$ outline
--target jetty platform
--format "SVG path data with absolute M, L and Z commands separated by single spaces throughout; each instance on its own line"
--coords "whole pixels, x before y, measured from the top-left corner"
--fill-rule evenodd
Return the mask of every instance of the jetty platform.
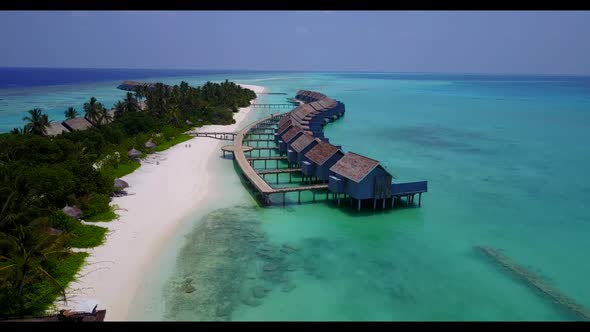
M 342 152 L 341 147 L 330 144 L 323 134 L 323 128 L 326 124 L 342 118 L 345 111 L 343 103 L 313 91 L 300 90 L 292 100 L 299 106 L 295 107 L 291 104 L 252 104 L 252 107 L 282 108 L 286 107 L 293 108 L 290 112 L 277 112 L 247 125 L 239 131 L 231 132 L 190 132 L 192 136 L 232 141 L 232 143 L 221 148 L 224 158 L 228 152 L 232 155 L 247 186 L 251 187 L 255 197 L 265 205 L 272 204 L 271 197 L 282 195 L 282 203 L 285 204 L 287 194 L 297 192 L 297 202 L 301 203 L 301 192 L 311 192 L 312 200 L 316 202 L 316 196 L 325 194 L 327 200 L 331 199 L 339 204 L 343 201 L 360 210 L 370 200 L 374 209 L 393 207 L 405 197 L 405 206 L 414 205 L 414 197 L 418 196 L 417 206 L 421 206 L 422 194 L 427 192 L 427 181 L 403 183 L 392 183 L 393 176 L 377 161 L 351 152 L 347 153 Z M 288 176 L 288 184 L 284 182 L 279 181 L 282 175 Z M 330 154 L 325 159 L 321 156 L 326 153 Z M 297 180 L 297 186 L 293 181 L 294 176 Z

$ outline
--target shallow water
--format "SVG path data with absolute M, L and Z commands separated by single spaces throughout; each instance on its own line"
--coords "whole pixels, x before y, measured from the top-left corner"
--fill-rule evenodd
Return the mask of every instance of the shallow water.
M 481 245 L 494 247 L 585 307 L 590 307 L 590 289 L 585 285 L 590 269 L 584 254 L 590 250 L 588 208 L 585 204 L 590 197 L 590 182 L 586 170 L 590 168 L 590 82 L 589 78 L 315 73 L 227 74 L 227 78 L 244 83 L 264 85 L 271 92 L 286 92 L 292 95 L 299 89 L 318 90 L 346 104 L 346 115 L 325 128 L 326 137 L 343 148 L 381 161 L 401 182 L 429 180 L 429 192 L 422 197 L 422 206 L 362 212 L 330 202 L 311 203 L 311 194 L 302 194 L 303 204 L 297 205 L 297 194 L 289 194 L 287 207 L 259 208 L 240 182 L 230 160 L 217 160 L 227 199 L 196 213 L 154 266 L 154 274 L 145 278 L 153 281 L 137 299 L 137 311 L 131 319 L 198 320 L 579 320 L 510 274 L 474 248 Z M 264 102 L 283 102 L 285 96 L 267 95 Z M 269 114 L 269 110 L 253 110 L 251 120 Z M 194 76 L 190 82 L 201 82 L 211 78 Z M 57 91 L 61 99 L 68 94 Z M 281 177 L 284 186 L 289 177 Z

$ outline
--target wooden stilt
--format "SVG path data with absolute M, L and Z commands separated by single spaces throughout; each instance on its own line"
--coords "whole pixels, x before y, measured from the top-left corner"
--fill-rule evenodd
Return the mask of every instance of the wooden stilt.
M 373 207 L 375 211 L 376 208 L 376 199 L 374 199 L 374 206 Z
M 286 198 L 286 194 L 287 193 L 283 192 L 283 206 L 285 206 L 286 202 L 285 204 Z
M 419 193 L 419 200 L 418 205 L 420 208 L 421 204 L 421 193 Z
M 357 210 L 360 211 L 361 205 L 361 200 L 359 200 L 361 199 L 357 200 L 358 204 L 358 206 Z
M 292 181 L 292 173 L 289 173 L 289 183 L 293 182 Z
M 382 201 L 382 209 L 385 209 L 385 200 L 387 199 L 383 198 Z
M 301 204 L 301 191 L 298 191 L 298 204 Z
M 392 196 L 391 208 L 393 209 L 394 207 L 395 200 L 395 196 Z
M 276 176 L 276 182 L 278 185 L 279 181 L 279 173 L 277 173 Z

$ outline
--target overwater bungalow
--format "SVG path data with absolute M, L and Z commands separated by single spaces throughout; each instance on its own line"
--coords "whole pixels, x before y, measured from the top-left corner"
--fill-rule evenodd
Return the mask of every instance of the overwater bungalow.
M 373 199 L 373 208 L 379 199 L 384 209 L 386 199 L 394 206 L 396 202 L 405 197 L 408 204 L 413 203 L 415 195 L 419 195 L 419 206 L 422 193 L 427 192 L 427 181 L 407 183 L 392 183 L 393 175 L 376 160 L 351 152 L 346 153 L 338 146 L 331 144 L 323 134 L 323 125 L 340 117 L 345 113 L 345 105 L 320 93 L 303 90 L 297 92 L 297 99 L 304 102 L 289 112 L 281 114 L 274 114 L 267 118 L 259 120 L 243 130 L 246 134 L 252 129 L 263 123 L 262 129 L 252 130 L 252 135 L 265 134 L 264 130 L 269 129 L 269 122 L 277 125 L 274 134 L 274 140 L 278 145 L 281 156 L 271 156 L 260 158 L 242 156 L 239 163 L 248 179 L 258 191 L 264 204 L 271 204 L 270 195 L 282 193 L 284 205 L 286 193 L 298 192 L 298 202 L 301 202 L 301 191 L 312 191 L 314 202 L 318 190 L 326 190 L 326 200 L 331 192 L 339 205 L 342 194 L 356 200 L 360 211 L 362 200 Z M 276 174 L 276 180 L 279 184 L 279 174 L 288 173 L 290 183 L 292 173 L 302 172 L 304 177 L 314 177 L 324 183 L 306 183 L 296 187 L 271 188 L 265 180 L 265 175 Z M 264 160 L 264 169 L 268 160 L 277 160 L 276 169 L 268 170 L 252 170 L 252 164 L 249 160 Z M 279 160 L 286 160 L 290 163 L 287 169 L 279 169 Z M 288 155 L 283 158 L 283 152 Z
M 289 147 L 287 152 L 288 162 L 294 164 L 300 164 L 303 158 L 305 153 L 318 144 L 319 138 L 316 138 L 312 135 L 305 133 L 298 137 Z
M 82 116 L 81 118 L 76 118 L 63 121 L 62 124 L 65 127 L 70 131 L 81 130 L 85 130 L 92 127 L 92 123 Z
M 392 197 L 392 183 L 393 175 L 382 166 L 379 161 L 354 153 L 348 152 L 341 158 L 330 168 L 329 185 L 329 190 L 335 193 L 343 193 L 358 200 L 368 199 L 383 199 Z
M 338 160 L 344 156 L 344 152 L 340 148 L 325 141 L 319 140 L 317 145 L 311 148 L 308 152 L 304 154 L 304 158 L 301 162 L 302 169 L 302 173 L 306 176 L 312 177 L 313 175 L 322 181 L 328 181 L 330 174 L 330 169 Z
M 291 143 L 297 139 L 298 137 L 304 133 L 303 129 L 297 126 L 293 126 L 288 130 L 280 137 L 280 141 L 279 150 L 282 153 L 286 153 Z

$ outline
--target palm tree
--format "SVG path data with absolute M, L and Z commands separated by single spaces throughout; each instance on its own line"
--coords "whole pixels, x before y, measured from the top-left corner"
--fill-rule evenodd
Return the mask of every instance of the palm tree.
M 64 113 L 64 114 L 67 119 L 74 119 L 79 115 L 75 108 L 73 107 L 69 107 Z
M 139 101 L 140 101 L 146 96 L 146 92 L 144 86 L 137 86 L 135 89 L 135 98 Z M 129 96 L 129 93 L 128 94 Z
M 97 125 L 101 125 L 109 123 L 111 121 L 111 117 L 108 112 L 106 108 L 102 107 L 99 113 Z
M 156 83 L 153 90 L 149 91 L 147 97 L 148 110 L 156 115 L 161 118 L 165 115 L 167 107 L 167 103 L 169 98 L 169 91 L 166 86 L 161 83 Z
M 103 105 L 97 101 L 95 97 L 91 97 L 90 101 L 84 104 L 85 117 L 91 122 L 95 125 L 101 124 L 100 123 L 101 119 L 104 115 L 103 111 L 104 109 Z
M 34 219 L 47 212 L 43 207 L 43 198 L 31 192 L 24 175 L 19 174 L 8 167 L 0 167 L 0 203 L 0 229 L 5 230 L 12 228 L 19 224 L 25 224 Z
M 140 110 L 139 105 L 137 100 L 133 95 L 133 94 L 129 92 L 126 96 L 125 100 L 123 102 L 125 106 L 125 111 L 128 112 L 136 112 Z
M 49 126 L 50 122 L 47 115 L 43 113 L 42 109 L 36 108 L 28 111 L 29 115 L 22 119 L 29 122 L 25 125 L 30 131 L 30 132 L 37 135 L 45 135 L 47 126 Z
M 125 106 L 123 102 L 119 101 L 114 105 L 115 110 L 114 115 L 114 117 L 117 119 L 121 118 L 125 113 Z
M 180 127 L 181 123 L 181 114 L 180 107 L 176 104 L 171 104 L 168 109 L 167 118 L 168 116 L 168 121 L 177 127 Z
M 0 240 L 8 247 L 7 254 L 0 256 L 0 272 L 13 287 L 15 289 L 19 304 L 20 313 L 24 314 L 27 309 L 25 306 L 25 293 L 27 286 L 32 285 L 40 279 L 48 280 L 62 294 L 64 301 L 67 301 L 64 287 L 47 271 L 48 259 L 50 255 L 62 255 L 70 253 L 64 247 L 64 242 L 67 236 L 61 235 L 62 236 L 51 235 L 45 232 L 39 232 L 31 227 L 26 227 L 22 225 L 18 225 L 14 235 L 5 233 L 0 233 Z

